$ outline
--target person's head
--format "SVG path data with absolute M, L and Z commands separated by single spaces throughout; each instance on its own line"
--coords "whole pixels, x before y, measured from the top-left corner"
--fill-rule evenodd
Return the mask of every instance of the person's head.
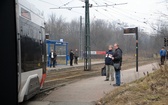
M 111 50 L 113 49 L 113 46 L 111 45 L 109 45 L 108 49 Z
M 74 50 L 77 51 L 78 51 L 78 49 Z
M 164 47 L 161 48 L 164 49 Z
M 51 52 L 53 52 L 53 49 L 51 49 Z
M 119 46 L 116 42 L 114 45 L 114 49 L 118 49 L 119 47 Z

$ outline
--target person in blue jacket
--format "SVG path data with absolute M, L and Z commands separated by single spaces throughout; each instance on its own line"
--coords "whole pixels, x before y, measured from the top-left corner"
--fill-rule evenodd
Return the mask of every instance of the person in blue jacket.
M 163 46 L 161 50 L 160 49 L 160 54 L 161 60 L 160 58 L 161 62 L 161 65 L 164 65 L 166 54 L 167 53 L 165 49 L 164 48 Z

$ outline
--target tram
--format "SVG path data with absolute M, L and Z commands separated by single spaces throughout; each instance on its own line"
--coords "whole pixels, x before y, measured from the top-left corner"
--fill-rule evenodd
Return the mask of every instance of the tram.
M 46 77 L 46 53 L 45 34 L 45 23 L 43 13 L 32 4 L 25 0 L 15 0 L 16 2 L 16 11 L 17 39 L 17 47 L 18 67 L 18 101 L 19 103 L 29 99 L 36 95 L 40 90 L 43 87 L 44 81 Z

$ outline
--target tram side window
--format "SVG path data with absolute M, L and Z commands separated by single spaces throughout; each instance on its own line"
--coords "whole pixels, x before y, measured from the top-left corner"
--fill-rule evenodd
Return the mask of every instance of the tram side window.
M 30 20 L 31 20 L 31 16 L 30 12 L 26 10 L 23 8 L 21 8 L 21 16 L 22 16 Z

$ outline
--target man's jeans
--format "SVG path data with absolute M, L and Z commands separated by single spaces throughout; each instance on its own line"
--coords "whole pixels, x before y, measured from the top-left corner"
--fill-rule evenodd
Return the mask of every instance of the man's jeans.
M 120 87 L 120 70 L 115 70 L 116 83 L 116 85 L 119 85 Z

